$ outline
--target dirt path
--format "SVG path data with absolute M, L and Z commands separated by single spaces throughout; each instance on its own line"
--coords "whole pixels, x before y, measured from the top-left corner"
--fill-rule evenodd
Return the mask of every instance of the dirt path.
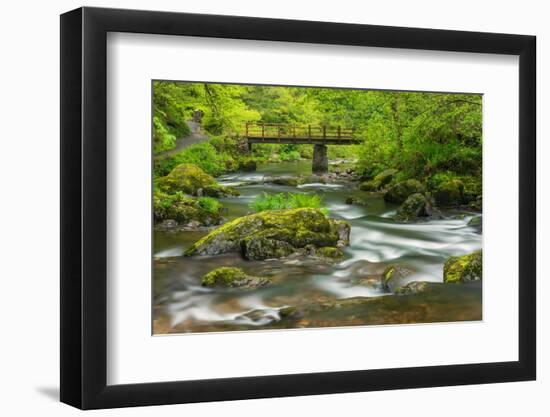
M 201 127 L 200 123 L 193 121 L 187 121 L 191 133 L 187 136 L 177 139 L 176 146 L 172 149 L 158 153 L 153 157 L 160 158 L 172 155 L 191 145 L 205 141 L 209 139 L 209 137 L 201 132 Z

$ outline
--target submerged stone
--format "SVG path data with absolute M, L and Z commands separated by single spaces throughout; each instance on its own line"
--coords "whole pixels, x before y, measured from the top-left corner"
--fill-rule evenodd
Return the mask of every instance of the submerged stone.
M 268 177 L 264 179 L 264 182 L 267 182 L 272 183 L 277 185 L 290 186 L 295 187 L 301 184 L 303 180 L 299 177 L 294 177 L 282 176 L 280 177 Z
M 392 291 L 404 285 L 405 284 L 404 280 L 414 273 L 414 271 L 405 267 L 398 265 L 389 265 L 384 271 L 382 275 L 382 285 L 385 290 Z
M 396 288 L 394 292 L 397 295 L 408 295 L 421 293 L 439 285 L 444 285 L 440 283 L 429 282 L 423 281 L 412 281 L 405 285 L 400 287 Z
M 478 250 L 463 256 L 455 256 L 447 259 L 444 265 L 444 283 L 461 283 L 480 280 L 482 279 L 482 250 Z
M 221 267 L 211 271 L 202 277 L 201 285 L 209 287 L 233 287 L 247 289 L 262 287 L 270 283 L 269 279 L 262 277 L 258 277 L 247 275 L 242 269 L 234 267 Z

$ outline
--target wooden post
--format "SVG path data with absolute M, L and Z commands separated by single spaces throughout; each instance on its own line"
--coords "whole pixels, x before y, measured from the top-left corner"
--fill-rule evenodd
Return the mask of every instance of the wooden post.
M 338 139 L 340 139 L 341 135 L 341 127 L 339 124 L 338 129 Z
M 277 129 L 278 137 L 279 143 L 281 139 L 281 125 L 279 124 L 277 124 Z
M 326 125 L 323 125 L 323 139 L 326 140 Z
M 246 137 L 248 137 L 249 128 L 249 124 L 250 123 L 246 122 L 245 132 Z
M 265 125 L 266 124 L 262 123 L 262 139 L 265 139 Z
M 308 141 L 312 142 L 311 141 L 311 125 L 308 125 Z

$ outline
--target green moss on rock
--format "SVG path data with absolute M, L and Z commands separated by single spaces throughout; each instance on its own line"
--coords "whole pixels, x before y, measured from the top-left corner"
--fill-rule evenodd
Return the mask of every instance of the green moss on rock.
M 399 208 L 396 214 L 395 219 L 399 221 L 412 221 L 418 218 L 424 217 L 428 217 L 432 215 L 434 210 L 430 200 L 427 196 L 419 193 L 416 193 L 409 196 L 405 201 Z
M 195 243 L 186 251 L 186 255 L 212 255 L 230 252 L 240 252 L 245 259 L 263 259 L 284 257 L 307 245 L 312 245 L 316 247 L 344 245 L 349 243 L 350 225 L 346 222 L 327 218 L 319 209 L 300 208 L 287 210 L 270 210 L 238 218 L 219 227 Z
M 381 188 L 381 184 L 380 181 L 374 179 L 372 180 L 366 181 L 360 184 L 359 189 L 363 191 L 373 192 L 377 191 Z
M 408 179 L 408 180 L 400 182 L 394 185 L 388 190 L 384 196 L 384 200 L 391 203 L 401 204 L 411 195 L 417 193 L 425 194 L 425 188 L 418 180 L 412 179 Z
M 373 192 L 378 191 L 383 188 L 387 185 L 393 180 L 395 175 L 398 171 L 395 169 L 386 169 L 381 172 L 375 176 L 372 180 L 366 181 L 360 184 L 359 188 L 364 191 Z
M 159 191 L 155 191 L 153 195 L 153 211 L 155 224 L 168 220 L 173 220 L 181 225 L 185 225 L 191 222 L 196 222 L 200 225 L 205 226 L 217 225 L 222 221 L 221 211 L 222 205 L 218 203 L 216 206 L 212 205 L 206 207 L 201 200 L 186 196 L 180 192 L 173 194 L 169 194 Z
M 257 288 L 269 284 L 270 280 L 266 278 L 247 275 L 242 269 L 234 267 L 220 267 L 208 273 L 202 277 L 201 285 L 208 287 L 227 287 L 250 288 Z
M 391 182 L 394 178 L 395 174 L 397 174 L 398 170 L 394 169 L 387 169 L 377 174 L 374 178 L 374 180 L 379 182 L 381 187 L 383 187 Z
M 253 159 L 243 159 L 239 161 L 238 165 L 238 169 L 241 171 L 249 172 L 256 171 L 257 167 L 257 162 Z
M 220 197 L 224 195 L 238 195 L 238 191 L 219 185 L 213 177 L 209 175 L 196 165 L 184 163 L 176 166 L 167 176 L 157 179 L 157 184 L 162 191 L 169 193 L 183 192 L 183 193 L 195 196 L 201 196 Z
M 192 195 L 197 195 L 197 190 L 207 187 L 217 185 L 216 181 L 209 175 L 196 165 L 184 163 L 176 166 L 168 175 L 158 180 L 159 187 L 164 191 L 173 193 L 179 191 Z
M 448 258 L 444 265 L 444 283 L 461 283 L 480 280 L 482 279 L 482 250 L 478 250 L 463 256 L 457 256 Z
M 336 261 L 341 259 L 344 257 L 344 253 L 338 248 L 328 246 L 330 247 L 322 247 L 317 249 L 316 252 L 316 256 L 330 260 L 334 260 Z
M 382 285 L 384 289 L 392 291 L 397 288 L 403 286 L 404 284 L 403 280 L 410 276 L 413 272 L 412 270 L 402 266 L 398 265 L 391 265 L 386 268 L 382 274 Z
M 452 179 L 442 183 L 434 190 L 433 194 L 435 201 L 438 206 L 446 207 L 459 205 L 463 203 L 464 195 L 464 185 L 462 181 L 458 179 Z

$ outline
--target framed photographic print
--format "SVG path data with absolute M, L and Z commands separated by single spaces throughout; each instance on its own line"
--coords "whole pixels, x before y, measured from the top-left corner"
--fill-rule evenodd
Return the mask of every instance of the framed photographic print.
M 85 409 L 531 380 L 536 376 L 535 257 L 535 37 L 528 36 L 146 11 L 82 8 L 61 15 L 61 239 L 61 401 Z

